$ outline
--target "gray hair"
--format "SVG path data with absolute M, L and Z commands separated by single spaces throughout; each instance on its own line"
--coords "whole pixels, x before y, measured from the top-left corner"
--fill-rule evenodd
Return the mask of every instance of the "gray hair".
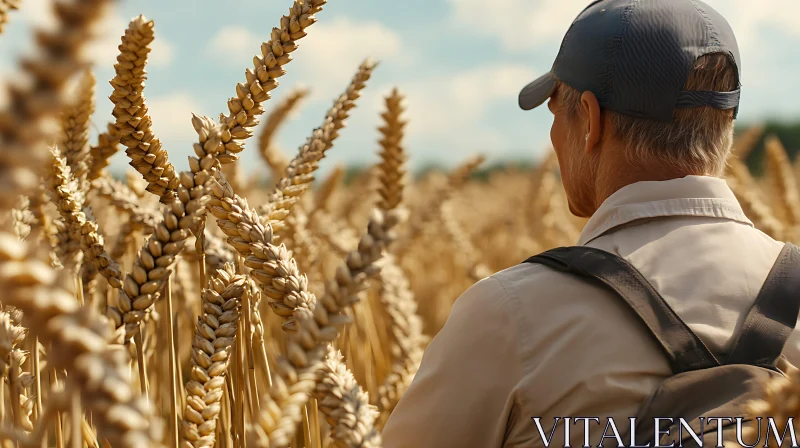
M 627 145 L 630 162 L 634 164 L 665 164 L 688 173 L 718 176 L 723 174 L 733 141 L 733 109 L 720 110 L 709 107 L 677 109 L 671 122 L 662 122 L 639 118 L 610 111 L 602 111 L 608 113 L 616 138 Z M 694 91 L 712 90 L 721 91 L 732 91 L 738 87 L 738 72 L 725 53 L 715 53 L 698 58 L 684 89 Z M 575 117 L 581 104 L 581 93 L 559 81 L 558 93 L 569 115 Z

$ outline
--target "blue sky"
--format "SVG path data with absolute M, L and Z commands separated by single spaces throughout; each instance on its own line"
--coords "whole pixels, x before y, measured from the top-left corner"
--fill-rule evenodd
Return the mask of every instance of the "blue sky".
M 278 142 L 291 155 L 321 120 L 334 98 L 344 89 L 361 61 L 368 56 L 381 61 L 347 127 L 323 165 L 323 173 L 338 162 L 370 164 L 376 160 L 379 118 L 383 97 L 395 86 L 406 94 L 409 123 L 406 144 L 414 167 L 433 162 L 452 166 L 473 153 L 484 153 L 492 160 L 537 158 L 548 149 L 550 118 L 546 108 L 526 113 L 517 108 L 516 93 L 528 81 L 549 69 L 567 26 L 588 0 L 330 0 L 301 44 L 273 96 L 276 100 L 298 84 L 312 88 L 312 95 L 279 135 Z M 156 35 L 145 92 L 157 136 L 162 140 L 174 164 L 184 170 L 195 136 L 190 123 L 191 112 L 216 117 L 225 110 L 226 103 L 261 44 L 291 4 L 290 0 L 230 0 L 226 2 L 203 0 L 138 0 L 118 2 L 98 29 L 99 37 L 87 54 L 94 61 L 98 85 L 93 137 L 111 118 L 110 85 L 119 39 L 131 17 L 141 14 L 155 21 Z M 731 23 L 737 35 L 743 59 L 743 92 L 740 123 L 753 122 L 769 117 L 792 118 L 800 116 L 800 104 L 793 86 L 800 71 L 800 60 L 791 53 L 800 46 L 799 0 L 709 0 Z M 11 22 L 0 41 L 0 75 L 4 79 L 14 78 L 17 57 L 33 49 L 31 26 L 51 24 L 48 0 L 22 0 L 23 10 L 12 13 Z M 263 170 L 254 146 L 249 146 L 242 159 L 247 171 Z M 111 168 L 119 172 L 127 168 L 127 160 L 122 152 L 113 158 Z

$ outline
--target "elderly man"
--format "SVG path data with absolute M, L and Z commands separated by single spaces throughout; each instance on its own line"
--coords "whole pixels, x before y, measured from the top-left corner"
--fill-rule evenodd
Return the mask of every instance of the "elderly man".
M 725 19 L 701 0 L 601 0 L 590 3 L 569 28 L 551 71 L 523 88 L 518 100 L 526 111 L 546 102 L 554 118 L 550 134 L 572 214 L 590 218 L 576 244 L 614 254 L 634 266 L 716 359 L 729 356 L 747 316 L 784 246 L 755 228 L 722 177 L 731 146 L 739 101 L 740 57 L 734 34 Z M 597 447 L 609 418 L 620 424 L 637 415 L 647 398 L 675 371 L 661 346 L 621 296 L 606 288 L 538 263 L 522 263 L 476 283 L 457 300 L 445 326 L 429 345 L 415 379 L 387 423 L 383 435 L 385 448 L 583 446 L 586 440 Z M 777 350 L 796 366 L 800 361 L 800 338 L 793 328 L 798 313 L 795 306 Z M 552 428 L 556 417 L 587 418 L 572 425 L 568 436 L 562 427 Z M 627 445 L 628 426 L 618 428 Z

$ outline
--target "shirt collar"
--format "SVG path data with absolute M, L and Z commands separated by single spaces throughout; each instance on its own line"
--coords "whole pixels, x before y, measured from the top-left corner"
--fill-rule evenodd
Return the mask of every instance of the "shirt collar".
M 672 216 L 687 216 L 710 217 L 731 220 L 753 226 L 752 222 L 745 216 L 738 201 L 724 179 L 704 176 L 687 176 L 682 178 L 663 181 L 644 181 L 628 185 L 617 191 L 605 200 L 584 227 L 577 244 L 584 245 L 614 228 L 638 219 Z

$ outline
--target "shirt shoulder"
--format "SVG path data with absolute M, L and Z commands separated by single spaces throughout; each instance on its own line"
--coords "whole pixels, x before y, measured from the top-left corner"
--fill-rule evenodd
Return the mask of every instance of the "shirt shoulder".
M 662 379 L 670 374 L 670 368 L 662 349 L 623 299 L 610 290 L 569 274 L 557 271 L 540 264 L 524 263 L 496 273 L 492 276 L 502 287 L 517 330 L 516 338 L 517 352 L 523 373 L 516 391 L 517 403 L 526 415 L 536 416 L 581 415 L 626 415 L 633 412 Z M 512 430 L 513 437 L 529 438 L 531 429 L 527 424 Z

